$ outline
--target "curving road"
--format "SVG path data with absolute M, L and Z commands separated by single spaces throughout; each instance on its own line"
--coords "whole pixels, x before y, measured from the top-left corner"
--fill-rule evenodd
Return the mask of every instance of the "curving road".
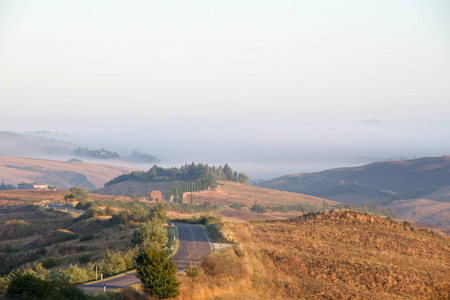
M 198 262 L 203 258 L 211 253 L 213 249 L 213 247 L 203 229 L 201 225 L 192 225 L 188 224 L 176 223 L 178 235 L 179 241 L 179 248 L 173 259 L 174 262 L 178 263 L 178 272 L 186 268 L 188 259 L 189 253 L 191 253 L 191 259 Z
M 186 268 L 189 252 L 191 253 L 191 257 L 196 261 L 198 261 L 212 252 L 213 247 L 203 229 L 200 225 L 195 225 L 176 223 L 177 231 L 178 232 L 179 246 L 178 250 L 173 257 L 172 261 L 178 264 L 178 271 L 184 270 Z M 136 271 L 128 274 L 123 275 L 110 279 L 99 282 L 95 282 L 78 286 L 86 293 L 90 293 L 102 291 L 105 289 L 108 290 L 120 288 L 140 283 L 140 280 L 136 276 Z

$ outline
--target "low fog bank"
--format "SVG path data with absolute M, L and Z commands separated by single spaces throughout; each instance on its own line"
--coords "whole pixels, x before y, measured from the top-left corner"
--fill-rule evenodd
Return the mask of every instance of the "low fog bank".
M 219 166 L 227 163 L 235 170 L 246 173 L 253 181 L 270 179 L 285 175 L 297 173 L 318 172 L 332 168 L 359 166 L 379 161 L 414 159 L 425 156 L 440 156 L 448 154 L 445 140 L 437 141 L 422 139 L 415 140 L 406 137 L 396 140 L 388 136 L 380 140 L 380 136 L 362 137 L 351 136 L 347 137 L 336 135 L 332 138 L 325 138 L 318 133 L 315 139 L 310 138 L 308 142 L 300 138 L 284 142 L 277 137 L 260 141 L 250 137 L 246 140 L 231 137 L 221 139 L 215 138 L 183 136 L 160 136 L 148 137 L 153 134 L 135 131 L 125 134 L 119 132 L 100 134 L 93 132 L 89 134 L 64 134 L 44 132 L 22 134 L 0 131 L 0 156 L 26 157 L 41 158 L 65 161 L 75 157 L 72 150 L 78 146 L 93 149 L 105 149 L 119 154 L 123 159 L 97 159 L 86 157 L 78 157 L 81 161 L 124 166 L 145 170 L 150 169 L 155 162 L 139 163 L 128 159 L 130 153 L 134 150 L 159 158 L 158 165 L 164 167 L 179 167 L 193 162 Z

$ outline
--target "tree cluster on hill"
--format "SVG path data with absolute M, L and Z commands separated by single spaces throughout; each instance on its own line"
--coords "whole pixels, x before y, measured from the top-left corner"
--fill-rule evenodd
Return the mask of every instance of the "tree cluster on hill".
M 137 162 L 148 163 L 154 162 L 158 162 L 160 160 L 156 157 L 148 154 L 142 153 L 136 150 L 133 150 L 131 155 L 131 159 Z
M 173 167 L 167 169 L 160 167 L 155 164 L 149 171 L 135 171 L 128 174 L 120 175 L 106 183 L 104 187 L 114 184 L 130 180 L 136 180 L 144 182 L 157 182 L 180 181 L 187 182 L 200 180 L 204 179 L 213 182 L 213 180 L 226 180 L 240 182 L 245 184 L 249 182 L 249 177 L 243 173 L 238 174 L 237 172 L 232 170 L 226 163 L 224 167 L 220 166 L 217 168 L 214 166 L 211 167 L 206 164 L 201 163 L 197 164 L 192 163 L 191 165 L 186 164 L 178 168 Z
M 17 190 L 17 186 L 15 186 L 11 184 L 5 184 L 3 181 L 0 186 L 0 190 Z
M 118 159 L 122 157 L 116 152 L 112 152 L 103 148 L 99 149 L 91 149 L 78 147 L 73 150 L 73 154 L 80 157 L 88 157 L 104 159 Z

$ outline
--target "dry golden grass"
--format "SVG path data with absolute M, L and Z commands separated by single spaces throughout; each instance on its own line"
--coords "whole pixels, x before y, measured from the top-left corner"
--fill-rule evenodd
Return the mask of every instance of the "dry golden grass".
M 181 277 L 183 281 L 181 299 L 450 299 L 450 239 L 438 234 L 401 225 L 384 218 L 352 211 L 335 211 L 283 221 L 260 221 L 248 223 L 226 223 L 224 235 L 238 243 L 236 248 L 228 248 L 210 258 L 206 264 L 202 264 L 203 271 L 196 281 Z M 214 268 L 219 271 L 210 272 Z
M 193 193 L 194 203 L 195 204 L 206 202 L 218 205 L 233 203 L 238 203 L 250 206 L 254 204 L 255 200 L 264 206 L 277 206 L 303 204 L 307 203 L 312 204 L 316 204 L 327 203 L 331 205 L 337 204 L 337 202 L 316 197 L 295 193 L 287 192 L 264 188 L 227 181 L 220 181 L 218 186 L 215 190 Z M 190 193 L 185 193 L 183 202 L 190 203 Z

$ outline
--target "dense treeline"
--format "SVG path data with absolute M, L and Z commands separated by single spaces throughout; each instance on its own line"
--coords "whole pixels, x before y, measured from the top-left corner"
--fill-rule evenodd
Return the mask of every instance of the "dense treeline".
M 248 183 L 249 178 L 246 174 L 233 171 L 226 163 L 224 167 L 220 166 L 217 168 L 214 166 L 211 167 L 206 164 L 201 163 L 197 164 L 192 163 L 191 165 L 186 164 L 178 168 L 173 167 L 165 169 L 156 165 L 155 165 L 148 171 L 137 171 L 127 174 L 120 175 L 106 183 L 105 186 L 106 186 L 130 180 L 136 180 L 144 182 L 178 181 L 187 182 L 193 182 L 205 180 L 213 184 L 215 180 L 226 180 L 244 183 Z
M 121 158 L 119 154 L 116 152 L 112 152 L 103 148 L 99 149 L 95 149 L 95 150 L 91 149 L 78 147 L 73 150 L 73 154 L 79 157 L 90 157 L 104 159 L 117 159 Z

